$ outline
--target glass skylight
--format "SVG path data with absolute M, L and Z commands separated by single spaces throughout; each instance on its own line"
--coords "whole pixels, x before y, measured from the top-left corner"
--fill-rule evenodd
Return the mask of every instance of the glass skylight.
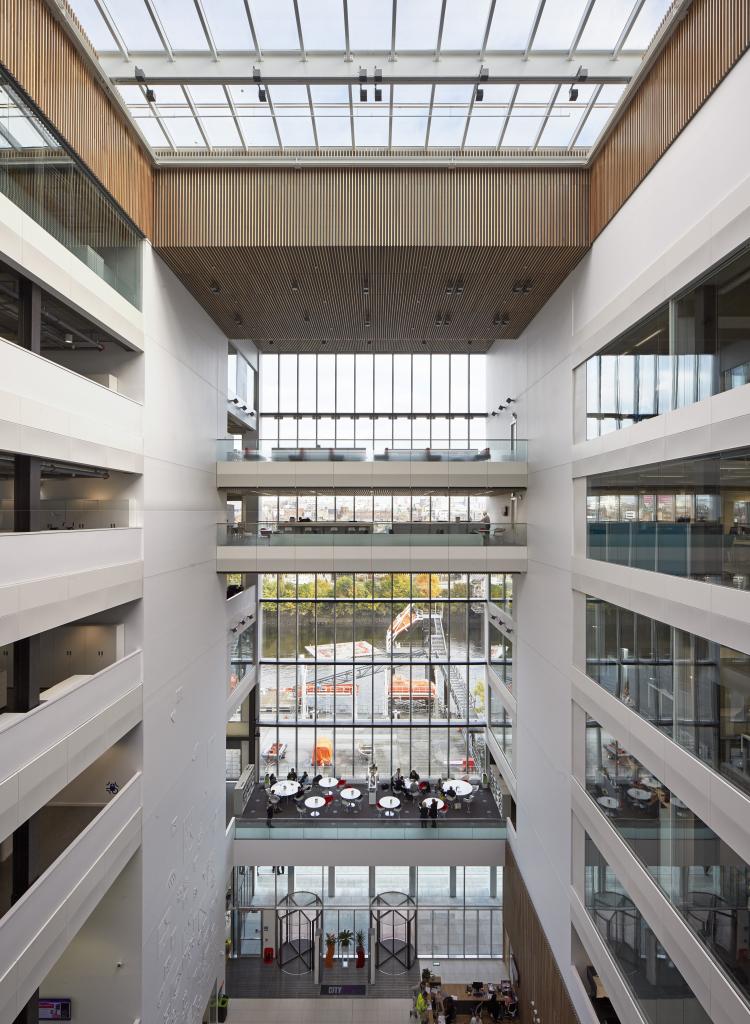
M 495 0 L 285 0 L 68 0 L 146 142 L 161 160 L 178 150 L 252 155 L 256 150 L 315 154 L 330 149 L 360 150 L 470 153 L 484 151 L 579 157 L 595 145 L 671 6 L 673 0 Z

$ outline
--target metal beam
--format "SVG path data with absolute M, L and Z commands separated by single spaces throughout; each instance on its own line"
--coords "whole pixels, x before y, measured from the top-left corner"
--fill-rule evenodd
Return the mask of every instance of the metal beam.
M 131 56 L 144 71 L 150 86 L 173 84 L 253 84 L 252 64 L 245 55 L 221 54 L 218 64 L 210 55 L 180 55 L 171 60 L 163 54 L 145 53 Z M 383 67 L 383 84 L 476 84 L 480 67 L 477 56 L 442 52 L 439 58 L 439 70 L 430 54 L 399 54 L 398 60 Z M 301 62 L 298 54 L 265 54 L 263 66 L 263 84 L 359 84 L 358 75 L 342 55 L 307 53 L 307 61 Z M 488 68 L 487 84 L 557 84 L 574 82 L 575 74 L 566 51 L 555 54 L 531 52 L 526 60 L 522 54 L 486 54 L 483 64 Z M 625 52 L 614 62 L 609 54 L 587 55 L 588 82 L 592 84 L 628 83 L 641 64 L 641 55 Z M 133 84 L 132 66 L 124 65 L 120 54 L 100 56 L 101 64 L 113 83 Z M 378 55 L 359 54 L 361 65 L 370 68 L 378 59 Z
M 577 49 L 589 18 L 594 6 L 595 0 L 588 0 L 586 8 L 583 12 L 568 52 L 568 56 L 572 61 L 574 53 Z
M 153 4 L 152 0 L 143 0 L 156 31 L 169 61 L 174 62 L 174 54 L 165 29 L 157 12 Z
M 194 0 L 194 5 L 208 46 L 214 60 L 218 61 L 218 52 L 213 37 L 201 0 Z
M 248 23 L 253 41 L 254 47 L 259 60 L 263 60 L 263 55 L 258 40 L 250 7 L 249 0 L 243 0 L 245 12 Z
M 102 0 L 94 0 L 96 6 L 110 33 L 113 37 L 123 58 L 128 61 L 129 55 L 127 47 L 119 31 L 115 22 L 105 4 Z
M 645 3 L 645 0 L 636 0 L 635 4 L 615 45 L 612 56 L 616 59 L 619 57 L 626 40 Z
M 479 56 L 480 63 L 484 61 L 490 32 L 496 4 L 496 0 L 491 0 L 490 6 L 486 23 L 485 30 Z

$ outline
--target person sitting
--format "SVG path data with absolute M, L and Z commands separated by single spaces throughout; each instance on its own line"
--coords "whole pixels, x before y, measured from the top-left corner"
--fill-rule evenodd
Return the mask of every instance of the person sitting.
M 448 800 L 454 800 L 457 795 L 455 791 L 451 786 L 447 786 L 444 791 L 445 798 Z
M 302 785 L 305 786 L 308 782 L 309 777 L 307 771 L 304 771 L 302 775 L 299 780 Z
M 318 786 L 323 776 L 321 774 L 317 774 L 313 777 L 312 781 L 312 785 L 314 786 Z
M 446 995 L 443 1001 L 444 1013 L 446 1024 L 455 1024 L 457 1013 L 454 1000 L 452 996 Z
M 304 794 L 305 790 L 305 788 L 302 784 L 302 783 L 298 781 L 297 786 L 297 788 L 296 797 L 300 797 Z
M 417 769 L 412 769 L 409 776 L 410 780 L 418 782 L 420 778 L 419 773 L 415 770 Z
M 498 1021 L 501 1014 L 501 1004 L 497 997 L 497 992 L 493 991 L 489 999 L 486 1004 L 487 1009 L 492 1021 Z
M 431 794 L 431 788 L 430 784 L 428 780 L 422 780 L 419 784 L 419 789 L 421 793 L 426 794 Z
M 274 786 L 277 781 L 277 779 L 274 773 L 271 773 L 270 778 L 270 786 Z
M 290 768 L 287 775 L 287 780 L 296 781 L 297 777 L 296 769 Z

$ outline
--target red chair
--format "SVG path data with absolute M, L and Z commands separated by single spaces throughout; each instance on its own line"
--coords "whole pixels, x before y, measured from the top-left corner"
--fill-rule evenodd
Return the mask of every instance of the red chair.
M 346 779 L 340 778 L 337 784 L 338 788 L 343 788 L 347 786 L 347 782 Z
M 326 794 L 324 797 L 325 802 L 325 806 L 329 806 L 333 801 L 334 799 L 332 794 Z

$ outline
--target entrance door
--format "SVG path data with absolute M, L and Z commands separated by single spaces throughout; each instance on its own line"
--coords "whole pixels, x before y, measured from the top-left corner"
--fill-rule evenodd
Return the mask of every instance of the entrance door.
M 262 926 L 262 912 L 258 910 L 251 910 L 243 909 L 238 911 L 239 917 L 239 956 L 261 956 Z

